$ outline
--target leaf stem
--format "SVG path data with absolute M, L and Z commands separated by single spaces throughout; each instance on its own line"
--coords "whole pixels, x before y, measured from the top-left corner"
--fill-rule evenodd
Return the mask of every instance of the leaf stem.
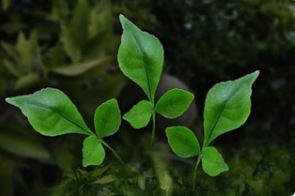
M 101 140 L 103 145 L 107 147 L 114 155 L 120 162 L 122 164 L 124 164 L 124 162 L 117 152 L 106 142 L 103 140 Z
M 195 190 L 196 186 L 197 175 L 197 171 L 201 158 L 201 153 L 198 157 L 198 158 L 194 167 L 193 176 L 193 192 Z
M 155 111 L 153 111 L 152 118 L 152 129 L 151 142 L 151 146 L 153 146 L 153 144 L 155 137 L 156 122 L 156 115 Z
M 88 129 L 86 130 L 85 130 L 89 136 L 95 136 L 96 138 L 96 134 L 90 130 Z

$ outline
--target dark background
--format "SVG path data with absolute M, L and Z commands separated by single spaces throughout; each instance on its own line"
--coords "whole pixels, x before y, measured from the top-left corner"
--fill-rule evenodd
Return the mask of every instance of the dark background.
M 168 151 L 163 134 L 158 132 L 158 143 L 155 152 L 147 148 L 146 137 L 150 130 L 132 130 L 124 123 L 118 135 L 109 140 L 127 162 L 123 167 L 109 153 L 103 167 L 81 168 L 81 136 L 71 135 L 53 138 L 47 138 L 36 133 L 17 109 L 5 103 L 5 97 L 30 93 L 48 86 L 59 88 L 68 94 L 91 126 L 93 113 L 98 104 L 107 99 L 117 97 L 121 105 L 139 100 L 134 94 L 125 92 L 133 88 L 117 67 L 116 54 L 120 40 L 121 28 L 119 24 L 118 15 L 122 13 L 141 28 L 157 36 L 161 41 L 165 50 L 165 65 L 164 72 L 178 78 L 194 92 L 196 99 L 195 107 L 197 111 L 194 126 L 195 130 L 202 130 L 202 114 L 205 95 L 212 85 L 223 80 L 234 79 L 258 69 L 260 70 L 260 75 L 253 88 L 251 116 L 243 127 L 219 138 L 215 143 L 223 154 L 231 170 L 213 179 L 200 171 L 198 180 L 197 191 L 203 195 L 291 195 L 295 190 L 295 90 L 295 2 L 284 0 L 242 0 L 233 2 L 222 0 L 131 0 L 79 0 L 46 1 L 40 0 L 1 0 L 0 23 L 0 195 L 109 195 L 113 193 L 127 195 L 159 195 L 164 194 L 181 195 L 190 194 L 192 162 L 177 159 L 172 156 L 162 158 Z

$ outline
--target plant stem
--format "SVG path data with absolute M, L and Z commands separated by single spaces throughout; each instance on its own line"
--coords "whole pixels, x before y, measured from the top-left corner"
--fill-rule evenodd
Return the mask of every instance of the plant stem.
M 152 129 L 151 142 L 151 146 L 153 146 L 153 144 L 155 137 L 156 122 L 156 115 L 155 111 L 153 111 L 152 118 Z
M 196 186 L 197 172 L 198 167 L 201 159 L 201 155 L 199 155 L 194 168 L 193 175 L 193 190 L 195 190 Z
M 107 147 L 114 155 L 120 162 L 122 164 L 124 164 L 124 162 L 116 151 L 109 145 L 105 142 L 106 141 L 101 140 L 103 145 Z

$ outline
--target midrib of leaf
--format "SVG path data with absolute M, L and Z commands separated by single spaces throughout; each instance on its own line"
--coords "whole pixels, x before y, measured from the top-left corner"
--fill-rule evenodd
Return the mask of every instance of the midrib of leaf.
M 151 94 L 151 86 L 149 76 L 147 64 L 147 60 L 145 59 L 147 59 L 145 51 L 139 41 L 136 35 L 136 33 L 135 35 L 132 31 L 131 34 L 134 36 L 132 36 L 134 39 L 137 46 L 140 51 L 142 51 L 143 56 L 144 66 L 146 74 L 145 74 L 148 85 L 148 90 L 150 102 L 151 100 L 153 105 L 154 103 L 153 98 Z
M 36 106 L 43 109 L 52 111 L 52 112 L 56 113 L 60 116 L 65 120 L 74 125 L 80 129 L 85 131 L 86 132 L 91 133 L 91 131 L 87 129 L 87 130 L 82 127 L 78 124 L 65 116 L 57 110 L 56 110 L 45 105 L 41 103 L 35 102 L 26 102 L 26 103 L 31 105 Z
M 204 143 L 203 147 L 206 146 L 209 141 L 210 137 L 211 137 L 213 132 L 216 127 L 219 120 L 224 110 L 227 105 L 231 100 L 234 96 L 235 95 L 238 93 L 241 88 L 237 87 L 232 94 L 228 98 L 222 106 L 220 111 L 217 116 L 217 117 L 214 122 L 212 128 L 210 128 L 208 139 L 207 141 L 206 139 L 206 143 Z

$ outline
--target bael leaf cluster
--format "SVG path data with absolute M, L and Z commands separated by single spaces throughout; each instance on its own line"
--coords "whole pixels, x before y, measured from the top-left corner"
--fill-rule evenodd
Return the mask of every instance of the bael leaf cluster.
M 143 31 L 122 15 L 120 15 L 120 21 L 123 28 L 123 34 L 121 38 L 121 43 L 118 52 L 118 60 L 119 66 L 124 75 L 137 84 L 144 92 L 149 100 L 141 100 L 136 104 L 123 116 L 124 120 L 128 121 L 133 128 L 138 129 L 146 127 L 152 117 L 152 136 L 151 143 L 153 143 L 155 135 L 156 113 L 157 113 L 169 119 L 173 119 L 182 115 L 188 108 L 191 104 L 194 98 L 193 94 L 184 90 L 175 88 L 168 91 L 155 103 L 155 93 L 160 80 L 164 61 L 164 52 L 163 47 L 159 40 L 155 36 Z
M 183 158 L 189 158 L 198 156 L 195 167 L 193 184 L 195 187 L 196 174 L 199 163 L 202 161 L 202 167 L 205 173 L 211 176 L 216 176 L 225 171 L 230 170 L 221 155 L 216 148 L 210 145 L 218 136 L 238 128 L 245 123 L 250 113 L 251 103 L 252 86 L 259 74 L 259 70 L 233 81 L 222 82 L 215 85 L 210 89 L 206 97 L 204 112 L 204 140 L 201 148 L 196 135 L 188 128 L 180 126 L 170 127 L 166 129 L 166 133 L 170 147 L 175 154 Z
M 111 99 L 103 103 L 97 107 L 94 116 L 94 122 L 95 132 L 91 131 L 86 124 L 83 118 L 74 104 L 62 91 L 52 88 L 46 88 L 32 94 L 14 97 L 5 99 L 7 102 L 19 108 L 36 131 L 45 136 L 56 136 L 73 133 L 86 135 L 83 144 L 82 155 L 83 153 L 83 166 L 101 165 L 105 158 L 105 148 L 106 146 L 121 163 L 123 161 L 116 152 L 104 139 L 115 134 L 119 130 L 121 122 L 121 114 L 118 103 L 116 99 Z M 250 114 L 251 102 L 252 86 L 259 74 L 259 70 L 232 81 L 221 82 L 215 85 L 210 89 L 205 100 L 204 117 L 204 140 L 201 146 L 195 134 L 189 128 L 182 126 L 167 127 L 166 132 L 168 142 L 173 152 L 180 157 L 185 158 L 189 158 L 198 156 L 193 173 L 193 187 L 195 187 L 198 166 L 202 162 L 202 167 L 205 173 L 211 176 L 216 176 L 229 169 L 222 156 L 215 147 L 210 144 L 221 135 L 238 128 L 245 123 Z M 191 104 L 194 98 L 193 94 L 187 91 L 177 88 L 169 90 L 156 102 L 155 99 L 155 94 L 162 73 L 164 57 L 164 51 L 160 42 L 157 38 L 150 34 L 141 30 L 121 14 L 120 19 L 123 29 L 123 33 L 118 53 L 118 60 L 119 66 L 122 72 L 142 89 L 146 95 L 148 99 L 141 100 L 130 109 L 122 118 L 129 122 L 132 127 L 139 129 L 147 126 L 152 118 L 152 130 L 151 145 L 155 136 L 156 114 L 157 113 L 168 119 L 173 119 L 182 115 L 188 108 Z
M 100 165 L 103 161 L 105 157 L 105 154 L 104 145 L 111 150 L 119 160 L 121 160 L 117 154 L 103 139 L 116 133 L 119 129 L 121 122 L 121 114 L 117 100 L 111 99 L 98 106 L 95 112 L 94 119 L 95 128 L 96 132 L 95 133 L 90 130 L 76 107 L 70 99 L 60 90 L 52 88 L 46 88 L 29 95 L 18 96 L 10 98 L 6 98 L 7 102 L 19 108 L 26 117 L 35 130 L 41 134 L 47 136 L 58 136 L 72 133 L 88 135 L 83 142 L 83 166 L 96 165 Z

